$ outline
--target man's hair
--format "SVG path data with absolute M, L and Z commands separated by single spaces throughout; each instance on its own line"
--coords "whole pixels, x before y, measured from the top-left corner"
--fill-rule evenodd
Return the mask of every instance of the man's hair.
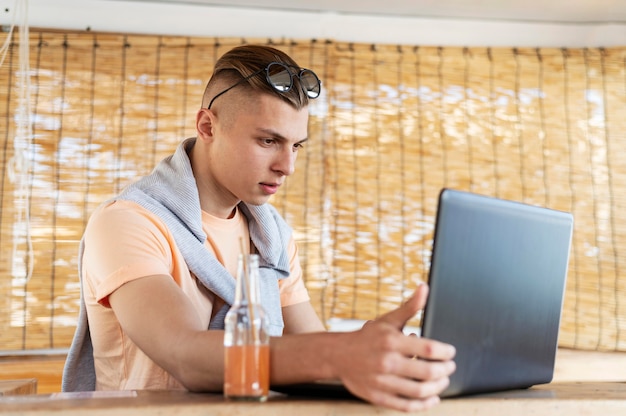
M 215 65 L 214 71 L 206 87 L 203 98 L 203 107 L 207 106 L 209 101 L 220 92 L 211 87 L 218 81 L 234 84 L 256 72 L 263 69 L 271 62 L 278 62 L 283 63 L 290 67 L 295 75 L 301 67 L 290 57 L 285 53 L 270 46 L 258 45 L 243 45 L 234 48 L 219 58 Z M 278 97 L 289 104 L 294 108 L 299 110 L 307 106 L 309 102 L 309 98 L 302 88 L 299 78 L 294 76 L 292 88 L 286 92 L 279 92 L 268 83 L 264 71 L 240 84 L 235 88 L 245 88 L 256 93 L 269 94 Z

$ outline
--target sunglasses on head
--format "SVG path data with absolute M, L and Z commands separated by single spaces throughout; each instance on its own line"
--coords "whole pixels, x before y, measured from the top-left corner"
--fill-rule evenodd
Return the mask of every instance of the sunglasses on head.
M 286 93 L 293 87 L 294 77 L 298 78 L 301 86 L 309 98 L 314 99 L 320 95 L 321 89 L 321 82 L 317 76 L 312 70 L 306 69 L 299 69 L 295 73 L 291 68 L 298 69 L 280 62 L 270 62 L 266 67 L 259 70 L 242 79 L 233 85 L 220 92 L 212 98 L 207 108 L 210 109 L 214 101 L 220 96 L 253 77 L 265 72 L 266 81 L 277 91 L 281 93 Z

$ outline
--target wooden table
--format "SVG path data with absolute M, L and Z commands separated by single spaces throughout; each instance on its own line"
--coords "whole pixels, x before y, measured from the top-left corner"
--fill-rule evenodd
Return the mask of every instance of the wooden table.
M 75 395 L 71 394 L 0 397 L 0 415 L 40 416 L 45 415 L 73 416 L 87 414 L 91 416 L 118 414 L 137 416 L 161 414 L 174 414 L 184 416 L 210 416 L 253 415 L 257 416 L 358 415 L 405 415 L 405 413 L 380 408 L 358 400 L 342 399 L 314 399 L 288 396 L 276 393 L 265 403 L 244 403 L 230 402 L 215 394 L 198 394 L 168 391 L 133 391 L 129 392 L 118 392 Z M 431 416 L 473 415 L 490 416 L 500 415 L 513 416 L 544 415 L 564 416 L 577 415 L 626 416 L 626 383 L 556 383 L 536 387 L 526 390 L 517 390 L 492 394 L 450 399 L 445 399 L 436 407 L 420 414 Z
M 37 394 L 37 379 L 33 378 L 28 379 L 10 380 L 0 380 L 0 396 L 4 396 L 33 394 Z

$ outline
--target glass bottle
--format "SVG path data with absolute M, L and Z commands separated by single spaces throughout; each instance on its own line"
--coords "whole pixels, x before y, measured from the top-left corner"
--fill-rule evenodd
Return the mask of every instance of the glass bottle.
M 258 258 L 258 254 L 239 254 L 235 299 L 225 319 L 224 349 L 225 353 L 224 396 L 232 400 L 255 401 L 265 401 L 268 395 L 269 387 L 269 347 L 268 320 L 260 301 Z

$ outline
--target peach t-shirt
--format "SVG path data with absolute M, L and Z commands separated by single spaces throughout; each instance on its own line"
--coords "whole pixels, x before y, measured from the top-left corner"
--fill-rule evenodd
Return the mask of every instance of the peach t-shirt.
M 82 264 L 83 286 L 94 353 L 96 376 L 96 390 L 157 389 L 183 389 L 182 385 L 145 355 L 128 337 L 121 327 L 108 303 L 108 296 L 118 288 L 129 281 L 151 275 L 170 275 L 193 304 L 203 325 L 208 328 L 209 321 L 214 311 L 213 304 L 222 301 L 208 290 L 190 273 L 172 235 L 162 221 L 149 211 L 130 201 L 117 201 L 99 208 L 91 217 L 84 234 L 85 249 Z M 236 273 L 237 260 L 240 249 L 240 238 L 249 245 L 248 226 L 245 218 L 238 210 L 232 219 L 221 219 L 202 212 L 203 229 L 208 237 L 205 245 L 234 277 Z M 291 276 L 279 281 L 281 303 L 283 307 L 310 300 L 303 282 L 296 244 L 292 239 L 288 247 Z

